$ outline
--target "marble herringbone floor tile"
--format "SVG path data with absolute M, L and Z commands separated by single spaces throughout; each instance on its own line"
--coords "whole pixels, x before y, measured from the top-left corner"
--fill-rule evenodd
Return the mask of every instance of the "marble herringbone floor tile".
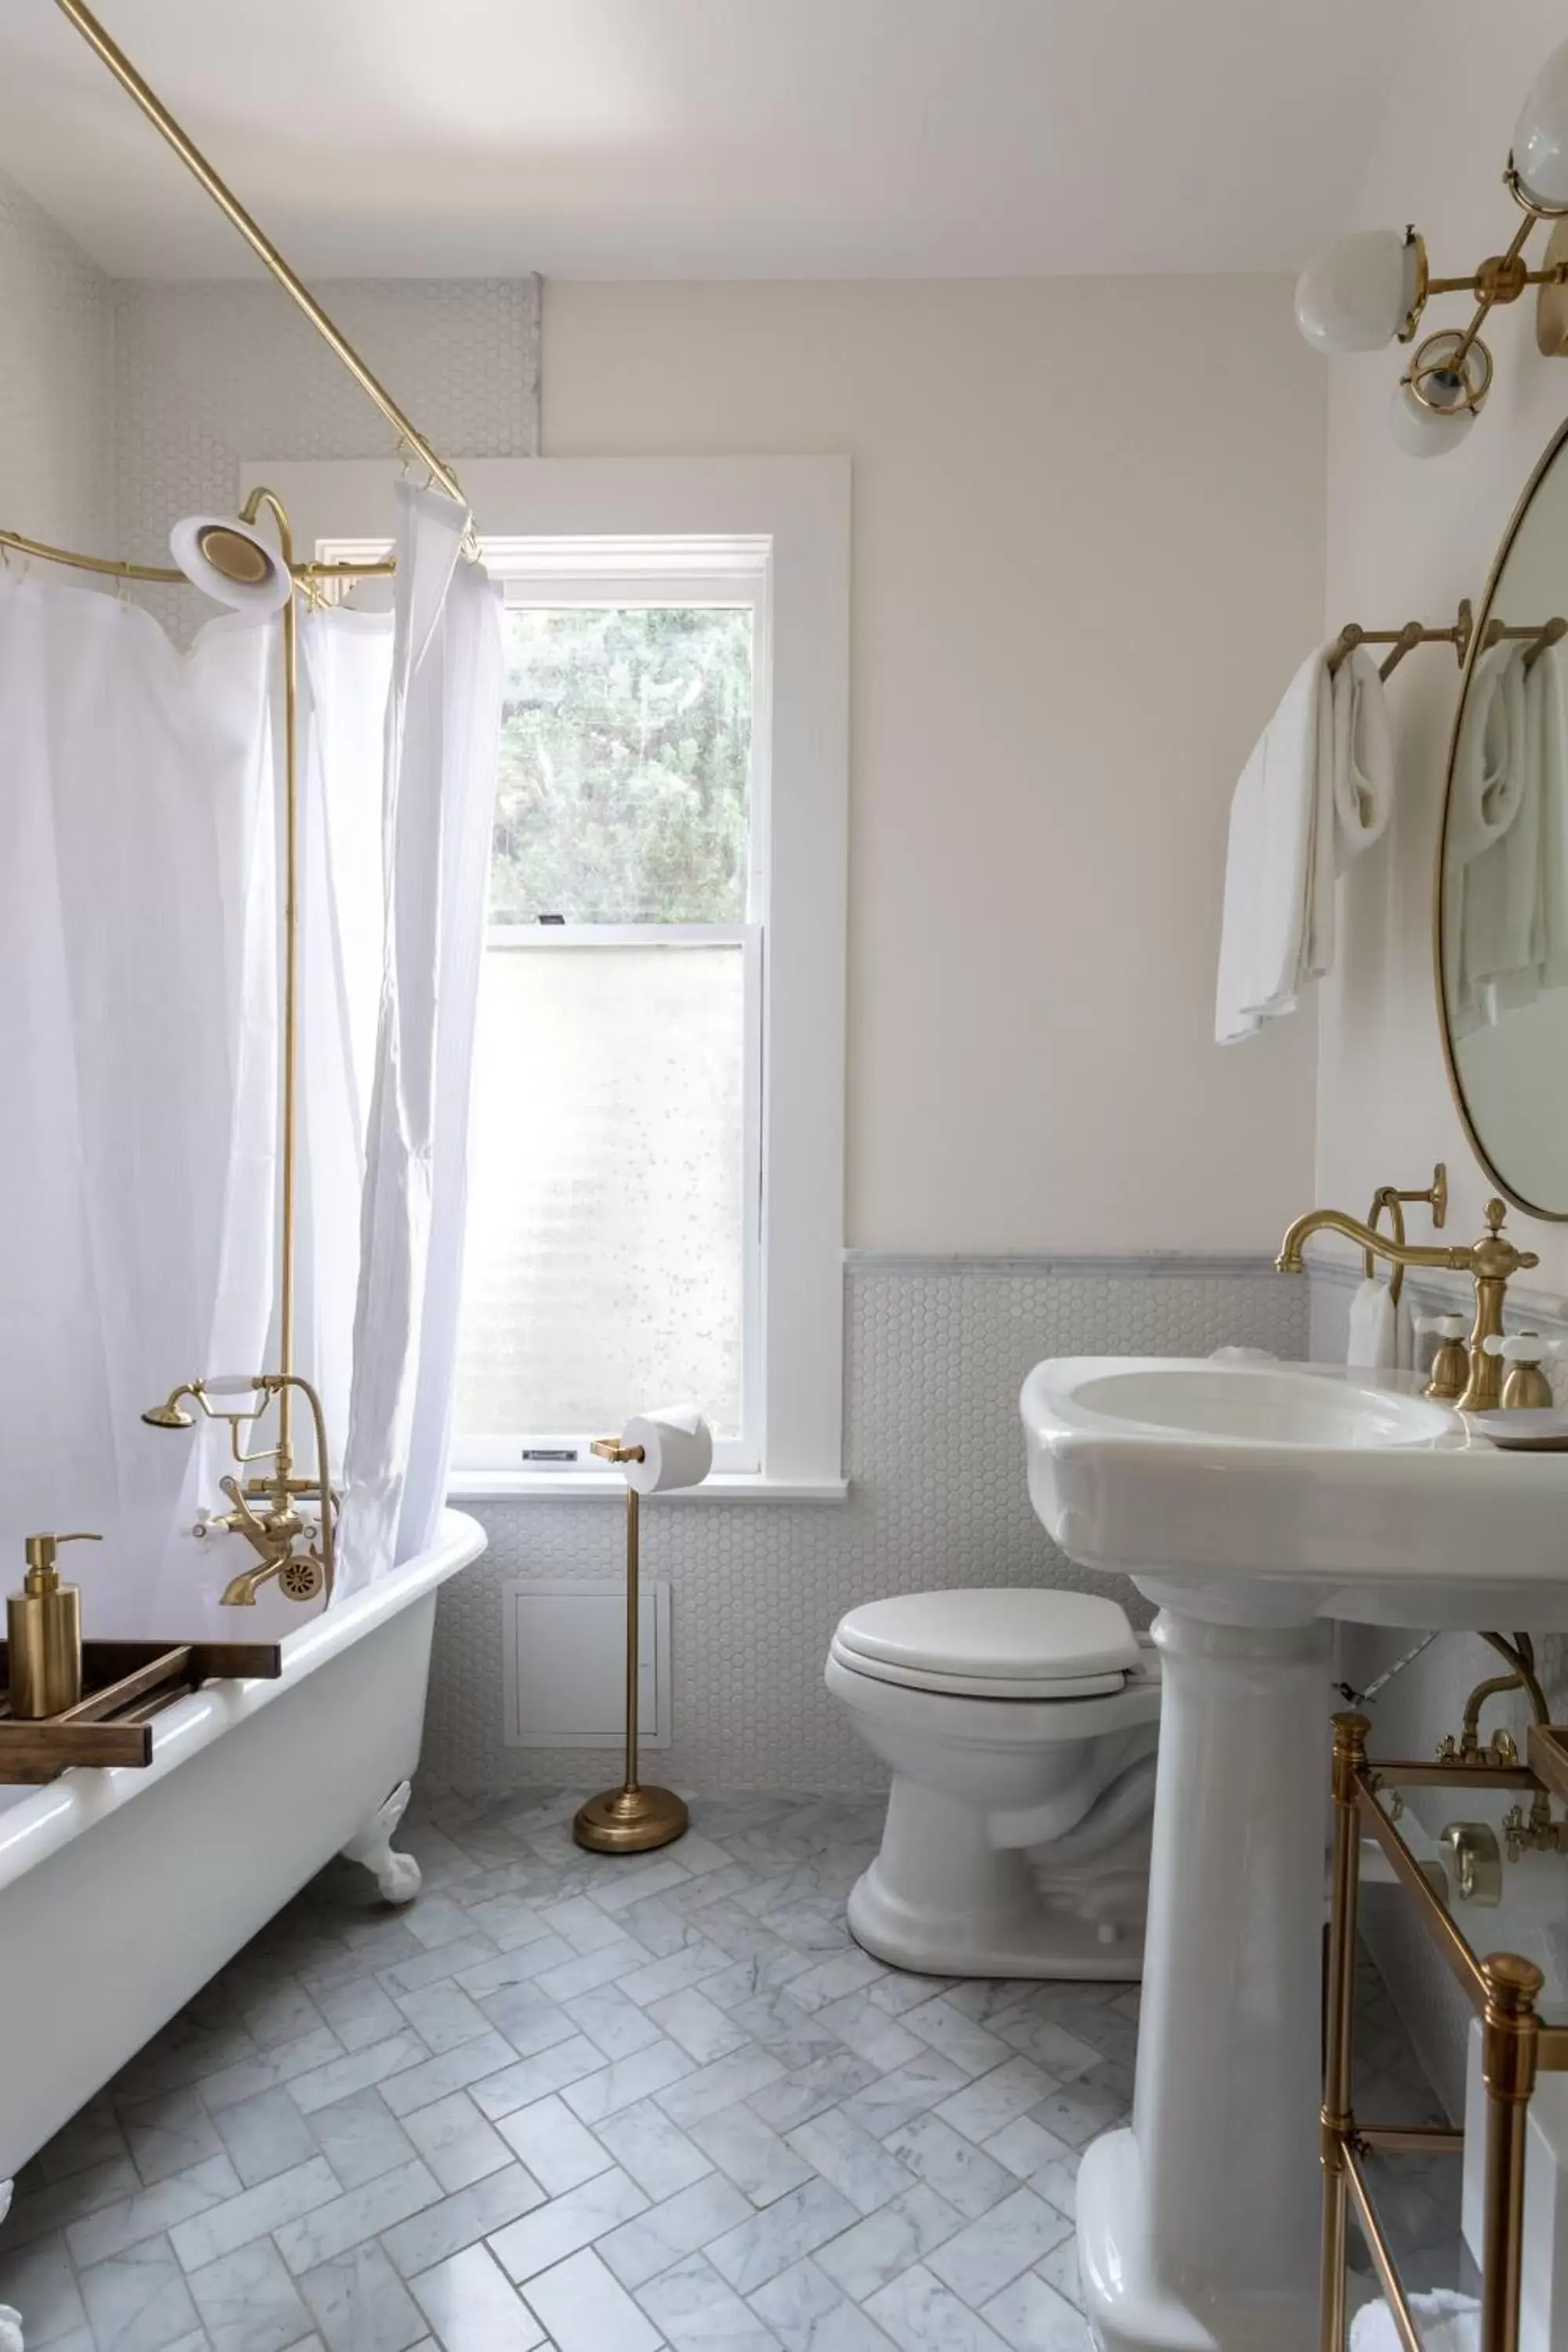
M 1071 2231 L 1075 2174 L 1084 2146 L 1129 2111 L 1138 1989 L 910 1977 L 882 1967 L 847 1936 L 843 1899 L 876 1847 L 881 1807 L 777 1794 L 696 1800 L 690 1834 L 667 1852 L 619 1862 L 581 1853 L 568 1832 L 577 1791 L 478 1795 L 423 1790 L 403 1832 L 426 1874 L 420 1901 L 401 1914 L 380 1907 L 363 1873 L 335 1864 L 286 1908 L 28 2167 L 0 2238 L 0 2298 L 19 2304 L 41 2352 L 1089 2352 Z M 1430 2102 L 1405 2038 L 1369 1971 L 1363 1979 L 1367 2047 L 1385 2103 L 1417 2111 Z M 1428 2265 L 1452 2229 L 1435 2172 L 1392 2195 L 1393 2220 Z

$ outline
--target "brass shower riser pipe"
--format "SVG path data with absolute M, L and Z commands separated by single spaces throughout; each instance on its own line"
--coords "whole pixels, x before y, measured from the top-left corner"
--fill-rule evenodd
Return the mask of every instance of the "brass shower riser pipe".
M 292 1471 L 291 1382 L 293 1371 L 298 1100 L 299 824 L 298 722 L 299 632 L 297 602 L 291 591 L 283 603 L 281 620 L 284 717 L 285 840 L 284 845 L 282 1101 L 279 1235 L 279 1355 L 283 1384 L 278 1391 L 279 1435 L 277 1456 L 279 1474 L 286 1482 Z M 281 558 L 292 576 L 294 565 L 292 531 L 287 510 L 275 493 L 258 486 L 241 509 L 241 520 L 254 527 L 264 505 L 273 516 Z M 324 1462 L 317 1465 L 324 1487 L 328 1473 Z

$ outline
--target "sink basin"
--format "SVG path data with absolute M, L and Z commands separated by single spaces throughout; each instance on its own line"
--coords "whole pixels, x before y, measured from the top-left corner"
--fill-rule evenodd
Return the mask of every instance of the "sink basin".
M 1094 2143 L 1079 2175 L 1079 2256 L 1088 2310 L 1105 2352 L 1317 2352 L 1321 1958 L 1331 1688 L 1329 1619 L 1421 1628 L 1568 1627 L 1568 1455 L 1500 1451 L 1453 1410 L 1424 1401 L 1413 1378 L 1258 1360 L 1080 1358 L 1040 1363 L 1022 1389 L 1029 1490 L 1036 1512 L 1063 1551 L 1088 1569 L 1125 1573 L 1161 1609 L 1153 1629 L 1164 1669 L 1144 1982 L 1131 2126 Z
M 1222 1437 L 1239 1443 L 1293 1446 L 1437 1445 L 1464 1443 L 1462 1423 L 1449 1409 L 1349 1374 L 1286 1366 L 1238 1366 L 1205 1360 L 1142 1362 L 1109 1369 L 1091 1360 L 1074 1380 L 1048 1391 L 1062 1410 L 1104 1426 L 1194 1437 Z
M 1021 1399 L 1035 1510 L 1061 1548 L 1082 1565 L 1135 1575 L 1152 1596 L 1233 1617 L 1317 1615 L 1401 1625 L 1466 1629 L 1520 1621 L 1542 1631 L 1568 1627 L 1568 1454 L 1501 1453 L 1449 1407 L 1423 1400 L 1413 1377 L 1273 1362 L 1089 1358 L 1047 1360 L 1028 1375 Z M 1214 1588 L 1240 1575 L 1248 1590 L 1219 1596 Z

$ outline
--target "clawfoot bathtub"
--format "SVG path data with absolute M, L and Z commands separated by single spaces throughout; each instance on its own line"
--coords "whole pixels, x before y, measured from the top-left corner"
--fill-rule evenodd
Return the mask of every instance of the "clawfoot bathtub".
M 70 1770 L 42 1789 L 0 1790 L 0 2214 L 8 2201 L 8 2179 L 338 1851 L 369 1866 L 387 1900 L 408 1901 L 418 1890 L 417 1866 L 391 1845 L 419 1754 L 437 1587 L 484 1549 L 484 1532 L 467 1516 L 447 1512 L 429 1549 L 285 1637 L 281 1680 L 212 1683 L 159 1716 L 153 1762 L 143 1770 Z M 15 2315 L 0 2307 L 0 2352 L 20 2352 Z

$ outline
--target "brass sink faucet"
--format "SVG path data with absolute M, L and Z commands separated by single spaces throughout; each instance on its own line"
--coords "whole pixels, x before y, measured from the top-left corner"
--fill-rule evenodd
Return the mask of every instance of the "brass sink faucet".
M 1468 1347 L 1468 1376 L 1456 1404 L 1460 1412 L 1490 1411 L 1500 1406 L 1506 1367 L 1502 1359 L 1487 1351 L 1485 1340 L 1502 1335 L 1502 1313 L 1508 1282 L 1515 1273 L 1539 1265 L 1537 1253 L 1519 1250 L 1500 1232 L 1507 1213 L 1504 1202 L 1496 1197 L 1486 1205 L 1487 1233 L 1470 1246 L 1414 1245 L 1373 1231 L 1370 1226 L 1334 1208 L 1316 1208 L 1295 1221 L 1285 1234 L 1276 1264 L 1281 1273 L 1303 1271 L 1302 1244 L 1312 1234 L 1330 1229 L 1396 1265 L 1442 1268 L 1469 1274 L 1475 1288 L 1475 1318 Z

